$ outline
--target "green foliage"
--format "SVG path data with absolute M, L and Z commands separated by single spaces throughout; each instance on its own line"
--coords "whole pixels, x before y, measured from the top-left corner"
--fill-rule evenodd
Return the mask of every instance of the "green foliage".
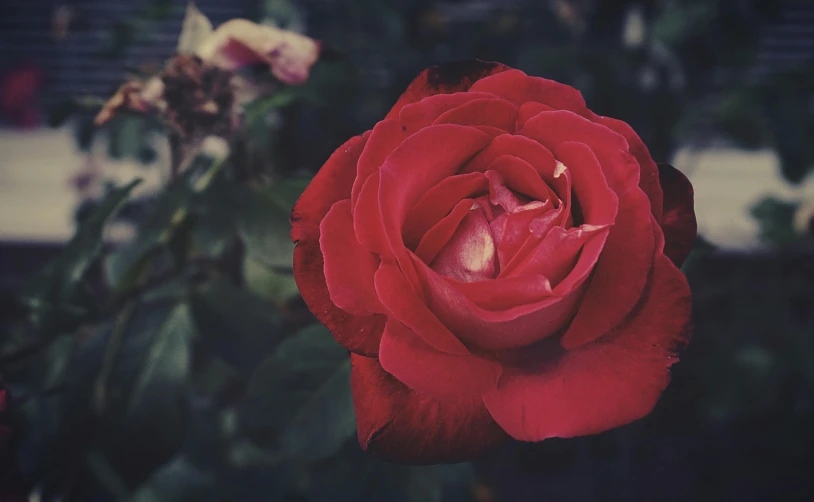
M 303 330 L 280 345 L 273 355 L 264 360 L 252 375 L 241 407 L 240 420 L 242 428 L 261 445 L 275 450 L 278 454 L 315 459 L 333 456 L 355 431 L 355 422 L 350 391 L 350 362 L 346 350 L 337 344 L 326 329 L 319 324 Z
M 22 291 L 21 299 L 28 306 L 33 323 L 42 334 L 50 336 L 73 329 L 89 315 L 94 308 L 86 277 L 89 270 L 101 251 L 103 244 L 103 231 L 106 223 L 122 205 L 132 190 L 140 181 L 135 181 L 124 187 L 114 190 L 108 197 L 83 223 L 75 235 L 57 259 L 52 262 L 34 277 Z
M 797 208 L 797 204 L 785 202 L 771 197 L 767 197 L 758 202 L 750 209 L 753 216 L 757 221 L 759 226 L 760 238 L 765 242 L 774 246 L 782 247 L 787 246 L 799 241 L 800 237 L 794 229 L 793 224 L 794 215 Z

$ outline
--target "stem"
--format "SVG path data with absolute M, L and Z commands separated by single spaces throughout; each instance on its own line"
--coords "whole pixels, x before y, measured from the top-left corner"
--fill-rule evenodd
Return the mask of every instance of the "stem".
M 181 167 L 184 157 L 183 151 L 184 149 L 182 139 L 179 133 L 171 130 L 168 134 L 168 138 L 170 149 L 170 182 L 174 181 L 180 173 Z
M 116 358 L 123 344 L 125 335 L 136 309 L 137 302 L 131 301 L 124 307 L 115 324 L 103 358 L 102 365 L 94 385 L 94 407 L 96 412 L 100 414 L 103 412 L 106 406 L 107 390 L 107 383 L 114 366 Z

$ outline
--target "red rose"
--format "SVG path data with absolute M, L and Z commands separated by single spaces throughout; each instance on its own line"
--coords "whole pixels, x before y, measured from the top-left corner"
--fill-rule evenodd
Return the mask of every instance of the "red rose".
M 696 236 L 691 184 L 672 167 L 657 167 L 644 144 L 628 124 L 592 113 L 576 89 L 495 63 L 467 61 L 427 69 L 412 83 L 383 121 L 335 151 L 292 210 L 295 276 L 305 303 L 351 353 L 353 394 L 361 446 L 375 455 L 413 464 L 467 460 L 509 437 L 526 441 L 591 434 L 629 423 L 649 413 L 669 381 L 669 368 L 690 334 L 690 289 L 679 267 Z

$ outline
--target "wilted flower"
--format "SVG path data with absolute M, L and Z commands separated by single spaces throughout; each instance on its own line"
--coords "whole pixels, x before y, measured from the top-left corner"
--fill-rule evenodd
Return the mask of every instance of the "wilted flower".
M 142 112 L 157 112 L 184 137 L 214 134 L 225 136 L 234 127 L 239 105 L 246 101 L 244 94 L 254 94 L 249 84 L 233 72 L 241 68 L 262 63 L 267 64 L 272 74 L 282 83 L 293 85 L 304 83 L 319 54 L 319 43 L 301 34 L 255 23 L 242 19 L 233 19 L 214 29 L 210 21 L 191 3 L 187 9 L 178 45 L 179 55 L 169 60 L 162 73 L 146 80 L 132 80 L 124 84 L 104 106 L 95 120 L 98 125 L 108 121 L 121 109 Z

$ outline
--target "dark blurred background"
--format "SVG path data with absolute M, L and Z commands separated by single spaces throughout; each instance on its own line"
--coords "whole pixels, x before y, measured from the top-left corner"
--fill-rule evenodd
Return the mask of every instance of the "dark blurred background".
M 640 134 L 657 162 L 670 162 L 690 177 L 695 189 L 700 240 L 684 268 L 694 292 L 694 335 L 661 402 L 650 416 L 629 426 L 592 437 L 530 444 L 514 443 L 477 461 L 470 501 L 814 501 L 814 187 L 814 2 L 784 0 L 197 0 L 197 5 L 216 25 L 235 16 L 271 22 L 323 41 L 324 52 L 303 92 L 307 98 L 277 108 L 269 119 L 253 125 L 253 134 L 264 139 L 259 161 L 282 176 L 311 176 L 338 145 L 376 124 L 417 72 L 432 64 L 470 57 L 496 61 L 577 87 L 595 112 L 624 119 Z M 158 69 L 175 48 L 185 4 L 167 0 L 4 0 L 0 9 L 0 309 L 0 335 L 13 332 L 26 314 L 17 296 L 25 280 L 47 263 L 71 236 L 81 207 L 101 194 L 101 187 L 143 177 L 145 194 L 160 186 L 167 153 L 156 127 L 144 119 L 120 120 L 100 134 L 92 125 L 93 110 L 122 83 L 126 71 Z M 111 240 L 124 239 L 133 232 L 125 220 L 111 229 Z M 235 496 L 232 500 L 276 500 L 256 494 Z

